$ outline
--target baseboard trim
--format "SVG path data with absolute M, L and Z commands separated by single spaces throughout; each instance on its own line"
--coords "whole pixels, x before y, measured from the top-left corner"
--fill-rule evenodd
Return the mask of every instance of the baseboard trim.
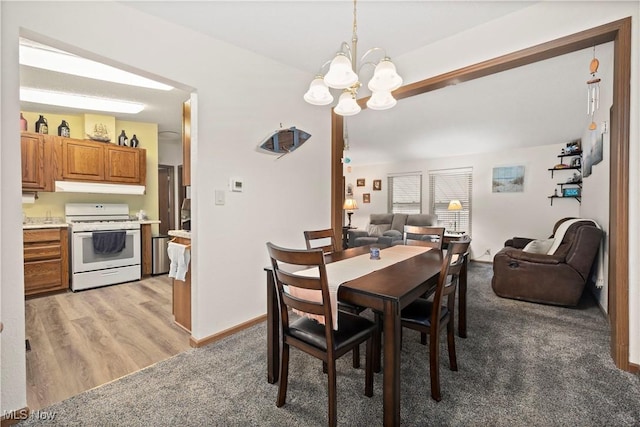
M 636 374 L 640 374 L 640 365 L 629 362 L 629 372 Z
M 201 339 L 195 339 L 192 335 L 190 338 L 190 346 L 196 348 L 202 347 L 212 343 L 239 332 L 266 320 L 267 316 L 268 315 L 264 314 L 253 319 L 247 321 L 225 330 L 220 332 Z
M 0 426 L 3 427 L 14 425 L 28 418 L 30 414 L 30 409 L 27 407 L 25 407 L 20 409 L 12 411 L 4 415 L 0 419 Z
M 471 262 L 483 263 L 487 264 L 491 264 L 494 262 L 491 260 L 484 260 L 474 259 L 470 259 Z

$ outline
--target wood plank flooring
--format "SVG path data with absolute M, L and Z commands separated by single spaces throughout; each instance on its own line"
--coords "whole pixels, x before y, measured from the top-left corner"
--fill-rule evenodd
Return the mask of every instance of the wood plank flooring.
M 189 333 L 174 324 L 172 312 L 172 283 L 168 276 L 157 276 L 134 282 L 100 288 L 26 299 L 26 336 L 32 349 L 26 353 L 27 380 L 27 403 L 31 410 L 40 409 L 168 358 L 189 349 Z

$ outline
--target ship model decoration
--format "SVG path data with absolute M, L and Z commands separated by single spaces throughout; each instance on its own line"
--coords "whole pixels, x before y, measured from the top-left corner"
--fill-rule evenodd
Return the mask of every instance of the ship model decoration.
M 311 136 L 310 134 L 294 126 L 284 129 L 280 129 L 273 132 L 261 142 L 258 148 L 271 154 L 279 155 L 279 158 L 294 151 L 307 141 Z
M 105 142 L 110 142 L 111 140 L 107 127 L 101 123 L 96 123 L 92 134 L 87 134 L 88 138 L 94 141 Z

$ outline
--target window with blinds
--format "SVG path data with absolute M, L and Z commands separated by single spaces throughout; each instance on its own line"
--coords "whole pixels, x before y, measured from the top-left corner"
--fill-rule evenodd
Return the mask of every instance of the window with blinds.
M 447 230 L 458 231 L 463 231 L 471 235 L 472 189 L 472 168 L 461 168 L 459 169 L 452 169 L 433 171 L 429 173 L 429 187 L 430 213 L 437 215 L 439 221 Z M 452 200 L 459 200 L 462 208 L 458 210 L 450 210 L 449 205 Z
M 414 174 L 394 175 L 388 177 L 388 212 L 393 213 L 398 213 L 417 214 L 422 212 L 422 175 L 418 173 Z

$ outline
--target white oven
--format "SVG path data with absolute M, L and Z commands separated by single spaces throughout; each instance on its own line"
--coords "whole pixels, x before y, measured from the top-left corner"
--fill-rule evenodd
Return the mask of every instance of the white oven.
M 140 222 L 129 220 L 128 205 L 98 204 L 68 204 L 65 208 L 67 221 L 70 225 L 71 261 L 71 289 L 75 291 L 137 280 L 141 279 L 141 249 Z M 100 233 L 96 238 L 115 238 L 120 245 L 114 250 L 106 251 L 96 248 L 94 235 Z

